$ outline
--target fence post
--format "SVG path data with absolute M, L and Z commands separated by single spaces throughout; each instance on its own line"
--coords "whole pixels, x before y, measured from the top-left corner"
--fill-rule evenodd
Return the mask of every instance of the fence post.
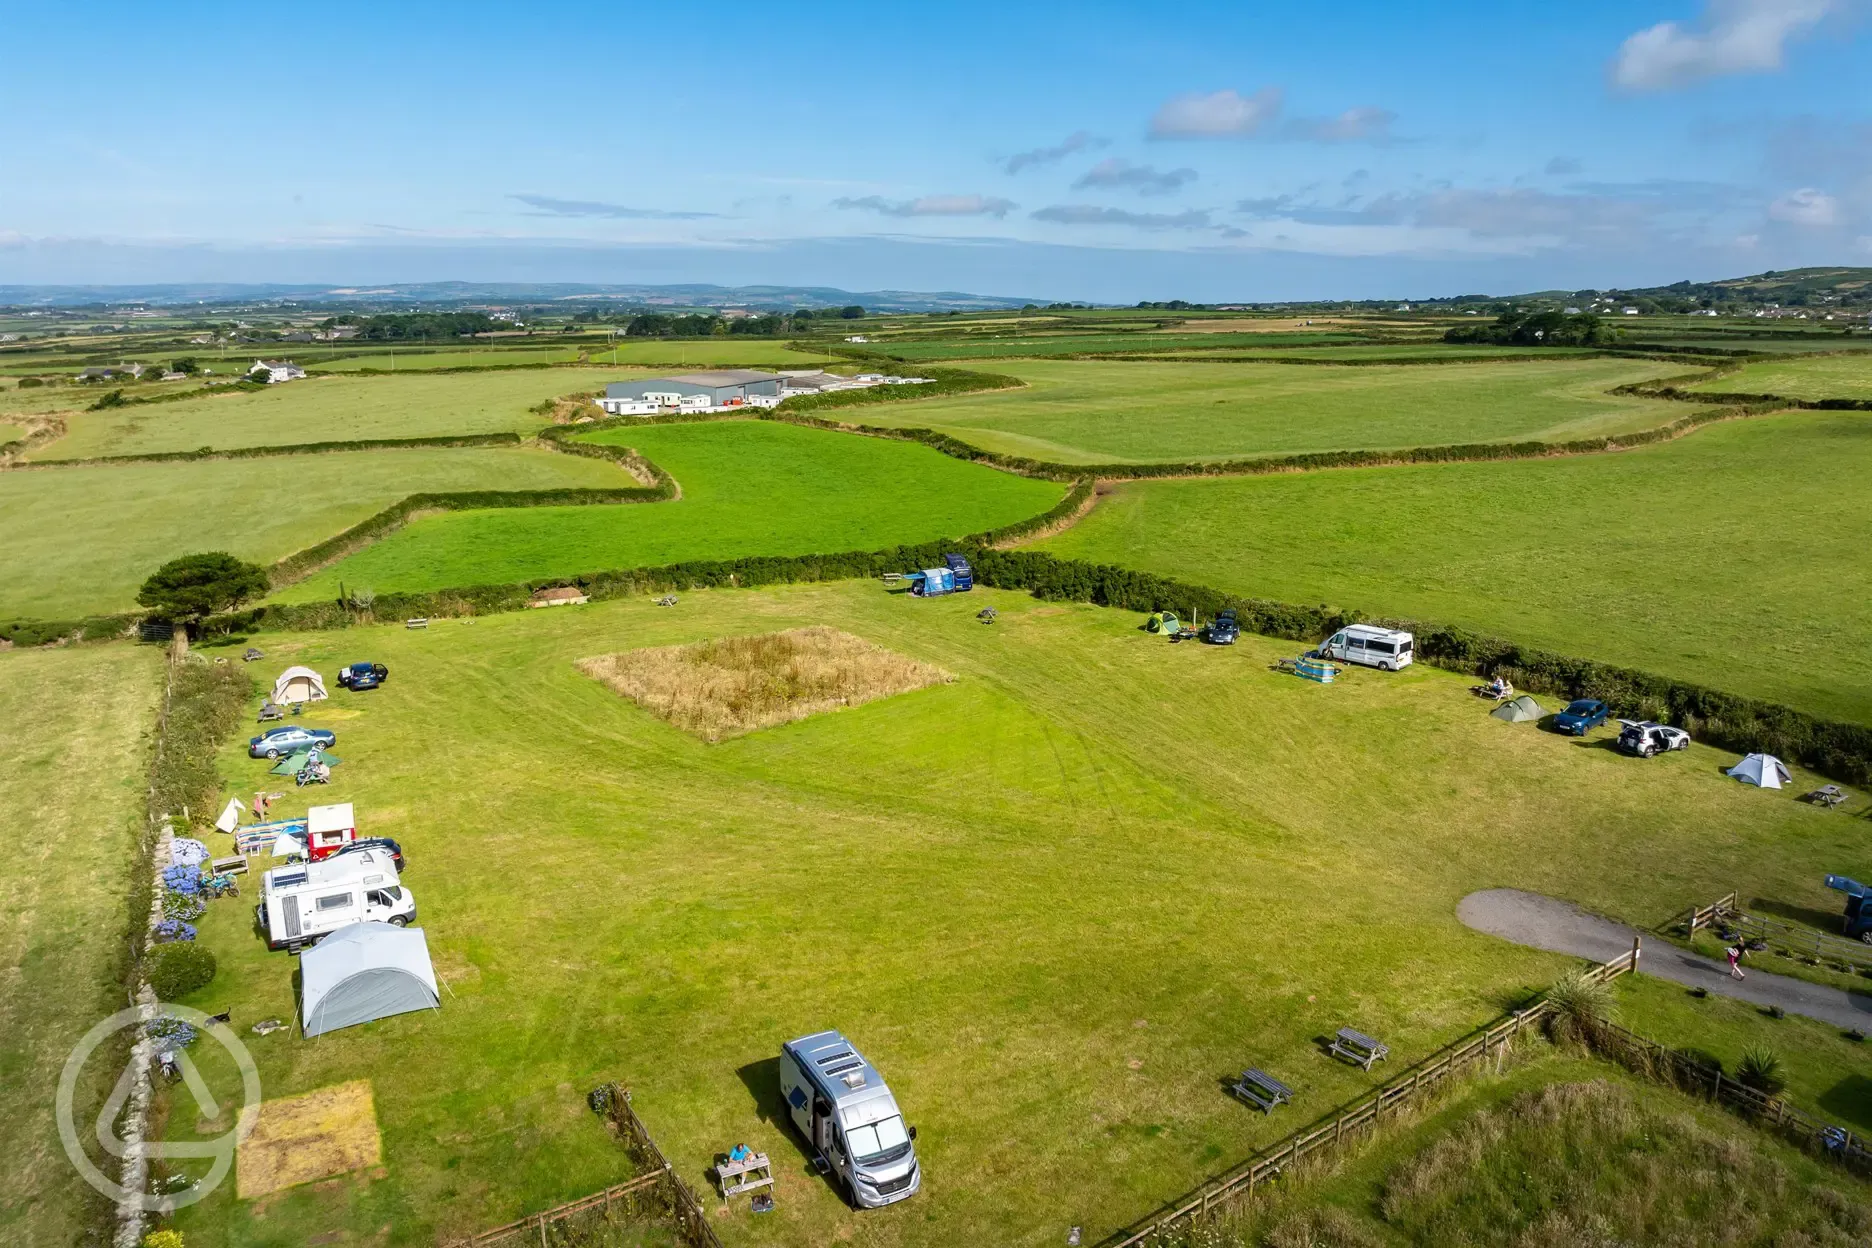
M 1629 971 L 1633 974 L 1638 973 L 1641 953 L 1641 938 L 1638 934 L 1634 934 L 1630 960 Z

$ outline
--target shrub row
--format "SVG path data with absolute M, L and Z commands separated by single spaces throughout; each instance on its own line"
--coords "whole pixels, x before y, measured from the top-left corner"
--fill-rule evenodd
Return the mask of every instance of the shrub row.
M 1023 388 L 1026 383 L 1013 376 L 942 367 L 921 368 L 918 373 L 932 378 L 930 382 L 901 385 L 877 385 L 866 388 L 799 396 L 784 400 L 774 413 L 798 414 L 912 399 L 922 399 L 982 391 Z
M 1634 389 L 1632 393 L 1654 398 L 1703 404 L 1727 404 L 1742 403 L 1762 405 L 1778 409 L 1872 411 L 1872 400 L 1836 398 L 1809 400 L 1767 393 L 1710 392 L 1681 390 L 1674 385 L 1658 385 L 1650 388 Z
M 458 435 L 438 435 L 397 439 L 360 439 L 226 449 L 204 447 L 189 451 L 160 452 L 42 461 L 36 467 L 65 467 L 136 462 L 171 462 L 216 459 L 233 459 L 367 450 L 436 447 L 460 448 L 520 445 L 524 440 L 521 434 L 511 432 Z
M 138 617 L 134 615 L 111 615 L 69 620 L 41 620 L 19 619 L 0 622 L 0 640 L 22 647 L 43 645 L 61 641 L 88 641 L 109 640 L 123 635 L 135 622 Z

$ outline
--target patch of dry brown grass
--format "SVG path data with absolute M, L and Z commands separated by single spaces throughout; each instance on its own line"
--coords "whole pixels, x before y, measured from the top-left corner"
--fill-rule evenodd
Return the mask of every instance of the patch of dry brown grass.
M 240 1144 L 237 1155 L 237 1192 L 241 1199 L 251 1199 L 292 1186 L 379 1165 L 381 1158 L 381 1143 L 370 1082 L 361 1080 L 319 1089 L 301 1096 L 263 1102 L 253 1132 Z
M 835 628 L 814 626 L 769 634 L 636 650 L 578 660 L 577 668 L 672 724 L 712 742 L 951 680 L 954 676 L 932 665 L 902 656 Z

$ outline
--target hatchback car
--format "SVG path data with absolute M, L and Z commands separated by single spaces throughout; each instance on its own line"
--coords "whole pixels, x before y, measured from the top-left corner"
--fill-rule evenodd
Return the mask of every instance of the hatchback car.
M 1604 702 L 1591 699 L 1580 699 L 1572 702 L 1561 712 L 1555 716 L 1552 725 L 1555 731 L 1583 737 L 1589 729 L 1605 724 L 1610 710 Z
M 1218 645 L 1232 645 L 1239 639 L 1240 629 L 1234 610 L 1224 610 L 1202 630 L 1202 640 L 1209 644 Z
M 388 671 L 386 666 L 380 663 L 359 662 L 348 665 L 340 670 L 337 679 L 340 686 L 355 691 L 359 691 L 377 687 L 387 679 Z
M 335 733 L 329 730 L 308 728 L 294 725 L 273 728 L 249 740 L 249 757 L 275 759 L 301 750 L 328 749 L 335 745 Z

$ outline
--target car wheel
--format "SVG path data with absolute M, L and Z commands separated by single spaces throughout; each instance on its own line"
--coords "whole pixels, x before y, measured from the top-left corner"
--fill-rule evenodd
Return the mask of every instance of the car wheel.
M 409 921 L 407 916 L 395 916 L 388 920 L 391 925 L 401 928 L 407 926 Z
M 277 761 L 280 751 L 276 748 L 270 748 L 265 752 L 265 757 L 270 761 Z
M 1872 945 L 1872 929 L 1868 929 L 1860 934 L 1859 938 L 1862 943 Z

